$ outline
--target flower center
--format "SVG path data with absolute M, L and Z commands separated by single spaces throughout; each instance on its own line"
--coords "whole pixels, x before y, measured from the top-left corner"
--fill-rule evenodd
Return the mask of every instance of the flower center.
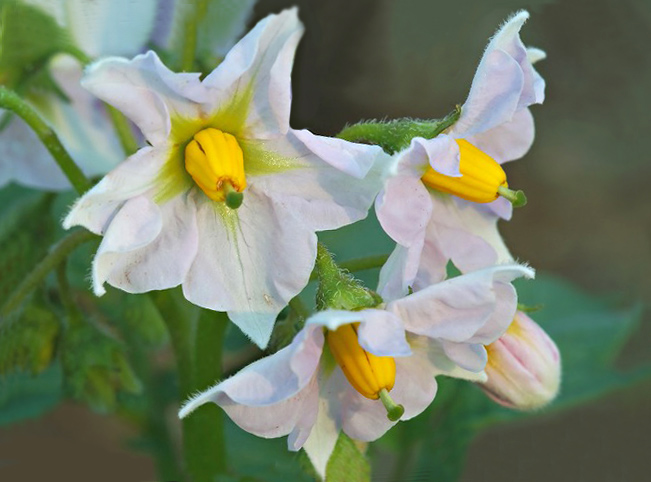
M 336 331 L 328 330 L 326 336 L 330 351 L 351 385 L 363 396 L 370 399 L 380 399 L 386 408 L 390 420 L 395 421 L 399 419 L 404 412 L 404 408 L 400 405 L 395 404 L 388 393 L 394 386 L 396 375 L 396 365 L 393 357 L 385 356 L 377 356 L 364 350 L 359 344 L 357 330 L 359 323 L 341 325 Z
M 207 128 L 197 133 L 186 147 L 185 152 L 185 168 L 195 182 L 208 197 L 214 201 L 226 202 L 229 207 L 236 208 L 241 204 L 243 195 L 241 193 L 246 187 L 242 150 L 234 136 L 214 128 Z
M 461 177 L 447 176 L 434 171 L 430 166 L 422 178 L 424 184 L 434 189 L 454 195 L 467 200 L 479 203 L 487 203 L 495 200 L 501 195 L 511 201 L 515 206 L 524 205 L 526 199 L 521 191 L 515 192 L 509 189 L 505 173 L 501 166 L 491 157 L 464 139 L 455 139 L 460 151 L 460 167 Z

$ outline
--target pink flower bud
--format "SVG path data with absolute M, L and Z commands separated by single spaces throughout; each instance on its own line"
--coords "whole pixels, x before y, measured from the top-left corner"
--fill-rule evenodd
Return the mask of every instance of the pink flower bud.
M 518 410 L 533 410 L 543 407 L 555 398 L 559 390 L 561 375 L 561 367 L 559 351 L 555 344 L 542 328 L 523 312 L 517 312 L 513 321 L 506 333 L 495 342 L 487 346 L 488 360 L 485 370 L 487 381 L 481 385 L 488 396 L 501 405 Z

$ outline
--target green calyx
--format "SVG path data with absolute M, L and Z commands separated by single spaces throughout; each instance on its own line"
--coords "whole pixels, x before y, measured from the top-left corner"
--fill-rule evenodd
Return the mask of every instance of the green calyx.
M 359 143 L 378 145 L 389 154 L 393 154 L 407 148 L 414 137 L 421 137 L 427 139 L 434 138 L 456 123 L 460 116 L 461 112 L 460 106 L 456 106 L 454 110 L 442 119 L 424 120 L 405 118 L 388 121 L 364 121 L 344 128 L 337 136 L 342 139 Z
M 316 267 L 319 283 L 316 298 L 317 310 L 333 309 L 353 311 L 377 306 L 384 301 L 378 294 L 365 287 L 348 272 L 339 267 L 334 261 L 332 256 L 324 245 L 319 243 L 317 249 Z

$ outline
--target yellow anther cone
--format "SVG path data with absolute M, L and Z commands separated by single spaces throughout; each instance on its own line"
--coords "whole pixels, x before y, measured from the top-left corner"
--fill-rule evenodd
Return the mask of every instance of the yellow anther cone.
M 185 167 L 195 182 L 209 198 L 215 201 L 225 201 L 228 194 L 234 192 L 241 193 L 246 187 L 246 179 L 244 171 L 243 155 L 242 150 L 234 136 L 214 128 L 207 128 L 197 133 L 186 147 L 185 152 Z
M 370 399 L 378 399 L 383 389 L 390 391 L 393 387 L 395 382 L 396 370 L 395 360 L 391 357 L 380 357 L 367 352 L 359 344 L 357 332 L 358 323 L 342 325 L 336 331 L 327 331 L 327 341 L 331 352 L 351 385 L 362 395 Z
M 460 167 L 461 177 L 446 176 L 435 171 L 430 167 L 421 179 L 428 186 L 436 190 L 448 193 L 473 202 L 482 203 L 492 202 L 500 196 L 500 188 L 508 188 L 505 172 L 497 162 L 485 153 L 468 142 L 462 139 L 456 139 L 460 152 Z

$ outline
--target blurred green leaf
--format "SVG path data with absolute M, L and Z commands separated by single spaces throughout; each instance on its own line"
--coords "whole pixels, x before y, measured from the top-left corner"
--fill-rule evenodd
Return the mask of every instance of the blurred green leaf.
M 40 373 L 48 367 L 54 355 L 57 339 L 60 329 L 60 322 L 52 311 L 42 307 L 31 305 L 26 307 L 20 317 L 13 322 L 0 324 L 0 374 L 4 375 L 17 370 L 27 370 L 34 374 Z
M 228 444 L 227 448 L 229 468 L 233 475 L 232 480 L 252 482 L 310 482 L 315 480 L 302 472 L 300 463 L 301 455 L 295 452 L 288 451 L 286 438 L 270 439 L 262 439 L 244 431 L 227 418 L 225 418 L 225 436 Z
M 69 38 L 67 32 L 59 26 L 56 20 L 37 7 L 29 5 L 17 0 L 0 0 L 0 83 L 24 92 L 24 84 L 36 80 L 46 80 L 45 84 L 38 87 L 48 86 L 49 82 L 39 74 L 53 55 L 69 47 Z
M 71 397 L 86 403 L 95 410 L 101 412 L 113 411 L 116 407 L 116 392 L 123 391 L 138 393 L 141 389 L 141 385 L 128 361 L 124 345 L 89 323 L 74 324 L 64 334 L 61 345 L 61 362 L 64 370 L 66 390 Z
M 380 471 L 389 471 L 395 475 L 384 480 L 397 482 L 425 474 L 428 480 L 453 481 L 460 476 L 468 446 L 478 433 L 492 425 L 551 413 L 569 408 L 651 377 L 651 364 L 623 372 L 613 365 L 624 344 L 638 328 L 641 317 L 640 306 L 621 310 L 604 299 L 586 294 L 566 281 L 551 276 L 538 274 L 537 280 L 517 283 L 520 302 L 530 305 L 544 304 L 545 308 L 534 314 L 536 320 L 556 342 L 561 352 L 564 378 L 559 398 L 541 412 L 525 413 L 506 409 L 489 400 L 477 386 L 463 381 L 439 377 L 439 392 L 432 406 L 425 412 L 410 422 L 400 424 L 379 442 L 375 459 Z
M 6 199 L 11 206 L 2 211 L 0 219 L 0 275 L 0 307 L 12 291 L 41 259 L 47 252 L 48 248 L 54 240 L 55 222 L 52 218 L 49 207 L 52 201 L 52 196 L 38 193 L 25 194 L 20 190 L 7 189 L 16 193 L 16 199 Z
M 16 373 L 0 378 L 0 426 L 18 422 L 30 418 L 35 418 L 54 408 L 63 399 L 62 372 L 60 365 L 56 364 L 36 376 L 32 376 L 25 373 Z
M 201 21 L 198 26 L 196 56 L 207 72 L 213 69 L 223 58 L 230 49 L 244 33 L 247 23 L 251 16 L 256 0 L 207 0 L 205 10 L 201 16 Z M 194 2 L 175 2 L 170 36 L 167 47 L 169 56 L 168 60 L 174 63 L 178 63 L 179 59 L 175 57 L 182 51 L 183 37 L 184 33 L 183 26 L 184 19 L 189 9 L 194 8 Z
M 354 441 L 341 432 L 327 465 L 326 474 L 328 482 L 370 482 L 370 465 L 365 455 L 359 450 Z

